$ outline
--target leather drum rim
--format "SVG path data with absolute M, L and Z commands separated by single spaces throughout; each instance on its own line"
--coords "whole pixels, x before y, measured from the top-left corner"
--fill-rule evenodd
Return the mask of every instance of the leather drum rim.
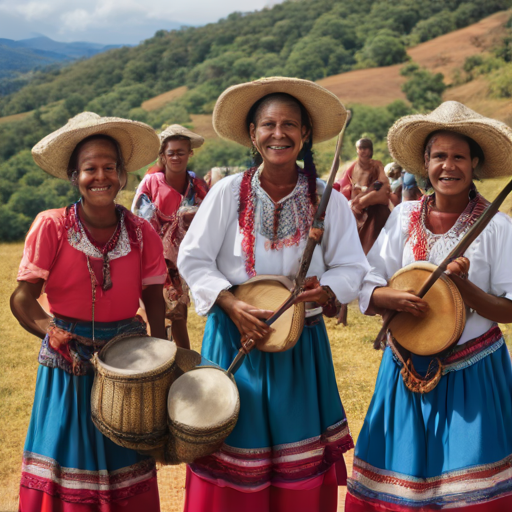
M 304 326 L 305 312 L 305 303 L 300 303 L 293 306 L 293 311 L 287 335 L 284 340 L 277 342 L 275 333 L 273 333 L 267 338 L 261 342 L 256 343 L 257 348 L 264 352 L 282 352 L 290 349 L 294 347 L 301 335 Z M 290 293 L 293 288 L 293 284 L 291 280 L 284 276 L 274 275 L 259 275 L 234 288 L 233 294 L 239 299 L 261 309 L 273 309 L 270 307 L 265 307 L 263 303 L 258 303 L 254 296 L 263 289 L 268 288 L 269 282 L 275 285 L 278 283 Z M 276 323 L 282 320 L 278 319 Z M 280 303 L 284 302 L 284 298 Z M 277 308 L 281 304 L 277 304 Z
M 449 328 L 446 322 L 442 322 L 440 332 L 443 337 L 423 335 L 423 328 L 427 329 L 429 322 L 436 322 L 429 312 L 424 319 L 414 317 L 408 313 L 402 312 L 398 313 L 389 326 L 393 336 L 400 345 L 412 353 L 421 356 L 431 356 L 444 352 L 456 343 L 460 338 L 465 327 L 466 317 L 465 305 L 459 290 L 450 278 L 443 274 L 435 284 L 433 288 L 444 287 L 444 296 L 450 299 L 455 313 Z M 402 268 L 393 275 L 389 282 L 390 288 L 401 289 L 397 283 L 406 273 L 416 270 L 425 270 L 425 280 L 428 277 L 427 272 L 431 273 L 438 267 L 430 262 L 421 261 L 413 263 Z M 405 333 L 406 326 L 414 323 L 417 336 L 409 335 L 411 331 Z M 417 293 L 424 281 L 422 278 L 411 288 L 406 291 L 413 291 Z M 425 297 L 427 303 L 432 296 L 430 290 Z M 443 328 L 447 333 L 443 334 Z

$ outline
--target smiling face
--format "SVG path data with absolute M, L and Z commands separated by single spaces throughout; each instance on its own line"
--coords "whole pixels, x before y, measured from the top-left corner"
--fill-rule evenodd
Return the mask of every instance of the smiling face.
M 275 166 L 295 165 L 298 155 L 309 135 L 307 127 L 302 125 L 301 111 L 299 106 L 290 100 L 276 98 L 264 103 L 258 110 L 254 123 L 250 123 L 250 134 L 252 142 L 262 157 L 264 164 Z
M 473 170 L 478 163 L 478 158 L 471 158 L 470 146 L 464 138 L 454 133 L 442 132 L 434 136 L 430 151 L 430 158 L 427 165 L 429 179 L 435 191 L 437 196 L 454 198 L 467 197 L 472 182 L 473 174 Z
M 120 181 L 117 169 L 117 152 L 115 146 L 108 140 L 92 140 L 83 144 L 78 154 L 77 163 L 78 177 L 77 182 L 78 188 L 85 204 L 98 207 L 107 206 L 113 203 L 116 196 L 121 187 Z
M 189 158 L 194 154 L 191 148 L 190 140 L 170 140 L 166 142 L 161 158 L 162 162 L 165 167 L 166 173 L 177 174 L 185 173 L 187 168 Z

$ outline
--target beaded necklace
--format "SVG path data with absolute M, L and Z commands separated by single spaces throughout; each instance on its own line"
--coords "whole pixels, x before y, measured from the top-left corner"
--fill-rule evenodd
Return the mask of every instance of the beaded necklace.
M 465 209 L 458 218 L 453 227 L 444 234 L 433 234 L 427 227 L 427 220 L 430 212 L 435 204 L 435 194 L 429 196 L 425 195 L 420 201 L 420 207 L 412 211 L 409 218 L 408 233 L 408 241 L 411 246 L 414 257 L 416 261 L 428 261 L 432 249 L 435 243 L 441 238 L 458 240 L 464 232 L 472 226 L 490 203 L 477 192 L 475 197 L 469 200 L 468 204 Z

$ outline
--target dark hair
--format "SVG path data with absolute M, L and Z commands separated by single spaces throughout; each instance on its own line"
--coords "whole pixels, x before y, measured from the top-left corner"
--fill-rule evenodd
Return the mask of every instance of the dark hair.
M 272 93 L 263 97 L 253 104 L 247 115 L 246 122 L 246 126 L 249 133 L 251 124 L 256 125 L 262 109 L 272 101 L 289 102 L 295 105 L 300 109 L 301 119 L 301 127 L 305 127 L 309 134 L 309 136 L 297 158 L 304 160 L 304 171 L 308 179 L 308 191 L 312 204 L 316 205 L 318 200 L 316 180 L 318 176 L 314 160 L 312 148 L 313 130 L 310 118 L 308 112 L 304 106 L 298 99 L 291 95 L 286 93 Z M 252 153 L 254 166 L 258 167 L 263 161 L 262 157 L 253 145 L 251 151 Z
M 367 147 L 371 149 L 371 155 L 369 156 L 373 157 L 373 144 L 372 140 L 366 137 L 363 137 L 356 142 L 356 148 L 359 147 L 363 147 L 363 148 Z
M 163 159 L 164 153 L 168 142 L 176 140 L 179 141 L 189 141 L 189 150 L 192 151 L 191 143 L 191 139 L 183 135 L 177 134 L 175 135 L 171 135 L 165 138 L 161 143 L 158 156 L 158 163 L 161 167 L 165 167 L 165 163 Z
M 127 179 L 127 173 L 120 145 L 117 140 L 110 136 L 105 134 L 94 134 L 82 140 L 77 144 L 70 157 L 67 169 L 67 176 L 71 183 L 76 187 L 79 170 L 78 167 L 78 160 L 80 152 L 84 145 L 89 142 L 99 140 L 107 141 L 112 144 L 116 151 L 116 168 L 121 185 L 121 190 L 126 185 Z
M 477 157 L 478 161 L 477 169 L 482 165 L 485 159 L 485 156 L 482 149 L 478 143 L 468 136 L 454 131 L 446 130 L 438 130 L 433 132 L 427 137 L 424 148 L 424 165 L 427 170 L 430 161 L 431 151 L 433 145 L 438 135 L 447 134 L 451 134 L 464 141 L 468 144 L 470 151 L 470 159 Z

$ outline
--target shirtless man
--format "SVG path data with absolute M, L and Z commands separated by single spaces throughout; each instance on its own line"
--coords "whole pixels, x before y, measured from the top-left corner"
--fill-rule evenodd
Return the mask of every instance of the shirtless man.
M 363 249 L 366 255 L 377 238 L 389 215 L 390 211 L 388 206 L 391 192 L 389 182 L 381 162 L 373 159 L 373 142 L 367 138 L 362 138 L 356 142 L 357 160 L 347 170 L 341 180 L 334 184 L 334 188 L 343 193 L 349 201 L 357 222 L 359 234 Z
M 390 213 L 389 204 L 391 191 L 388 178 L 385 173 L 383 165 L 380 161 L 373 159 L 373 142 L 367 138 L 362 138 L 356 142 L 357 159 L 346 171 L 341 180 L 335 182 L 333 187 L 346 196 L 356 219 L 360 241 L 366 255 L 369 252 L 385 224 Z M 338 316 L 338 322 L 346 326 L 348 310 L 346 304 L 342 304 Z

